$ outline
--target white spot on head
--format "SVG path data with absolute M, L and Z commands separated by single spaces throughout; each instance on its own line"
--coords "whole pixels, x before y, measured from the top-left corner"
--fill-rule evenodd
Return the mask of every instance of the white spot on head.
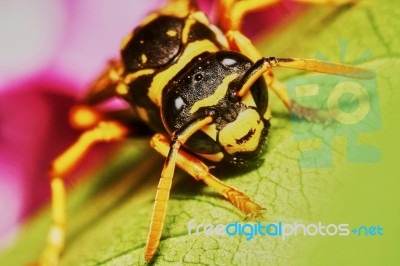
M 178 111 L 179 110 L 183 107 L 184 103 L 183 99 L 181 97 L 177 97 L 179 98 L 176 98 L 175 103 L 175 107 Z
M 234 66 L 237 62 L 237 61 L 231 58 L 224 58 L 221 62 L 222 64 L 229 67 Z

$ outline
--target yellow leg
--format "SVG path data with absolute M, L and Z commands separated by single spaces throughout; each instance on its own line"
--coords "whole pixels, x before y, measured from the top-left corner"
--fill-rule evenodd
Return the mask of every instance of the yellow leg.
M 85 105 L 75 105 L 70 111 L 70 123 L 72 127 L 78 130 L 84 130 L 92 128 L 98 124 L 102 118 L 102 114 L 95 110 L 93 107 Z
M 57 265 L 62 251 L 64 247 L 65 242 L 66 220 L 66 196 L 64 183 L 62 179 L 58 177 L 56 177 L 51 180 L 52 202 L 52 224 L 48 234 L 47 243 L 39 262 L 39 265 L 46 266 L 50 266 Z
M 266 8 L 275 4 L 283 0 L 220 0 L 217 11 L 217 24 L 223 31 L 236 30 L 240 31 L 242 24 L 244 16 L 249 13 L 258 10 Z
M 187 16 L 194 8 L 194 1 L 196 0 L 170 0 L 168 4 L 163 7 L 159 10 L 160 14 L 165 15 L 170 15 L 174 16 L 179 15 L 177 16 L 183 17 Z
M 70 112 L 70 123 L 75 129 L 84 130 L 92 128 L 98 124 L 103 118 L 101 114 L 93 108 L 93 106 L 118 95 L 117 89 L 118 85 L 123 86 L 123 82 L 121 79 L 123 68 L 121 61 L 115 60 L 110 60 L 103 71 L 94 81 L 89 87 L 84 97 L 80 100 L 80 104 L 73 107 Z
M 52 162 L 49 175 L 51 180 L 52 200 L 52 225 L 50 229 L 45 249 L 40 260 L 40 265 L 57 265 L 59 258 L 64 246 L 67 219 L 66 210 L 66 193 L 63 179 L 81 160 L 92 146 L 97 142 L 118 140 L 124 138 L 128 132 L 126 128 L 117 122 L 109 121 L 101 121 L 96 127 L 81 134 L 77 141 Z
M 246 218 L 253 217 L 257 218 L 261 216 L 263 208 L 254 202 L 246 195 L 234 188 L 229 186 L 211 174 L 209 173 L 209 169 L 202 161 L 190 154 L 182 150 L 176 152 L 173 157 L 170 156 L 171 152 L 170 144 L 170 140 L 165 137 L 161 134 L 155 134 L 151 141 L 151 146 L 161 154 L 167 158 L 166 162 L 170 162 L 172 160 L 182 169 L 198 180 L 202 181 L 226 198 L 235 206 L 244 213 L 246 214 Z M 149 235 L 145 257 L 147 261 L 151 260 L 158 246 L 164 220 L 166 206 L 169 195 L 169 191 L 172 181 L 170 178 L 168 181 L 164 180 L 160 180 L 154 208 L 152 222 Z M 163 172 L 169 172 L 168 163 L 165 164 Z
M 123 73 L 124 69 L 121 60 L 111 60 L 100 75 L 95 80 L 89 87 L 87 92 L 79 102 L 79 104 L 73 107 L 70 112 L 70 123 L 73 128 L 80 130 L 86 130 L 94 127 L 102 120 L 108 120 L 125 121 L 135 119 L 137 119 L 137 113 L 131 109 L 112 110 L 114 111 L 101 112 L 95 109 L 94 106 L 115 97 L 125 95 L 129 89 L 123 77 Z
M 94 105 L 118 95 L 124 90 L 124 85 L 123 81 L 121 77 L 123 73 L 123 66 L 121 61 L 117 60 L 111 60 L 103 71 L 91 85 L 90 85 L 86 94 L 80 102 L 84 105 Z
M 261 216 L 263 208 L 254 202 L 247 196 L 241 192 L 220 180 L 209 172 L 209 167 L 196 157 L 180 149 L 176 159 L 176 165 L 183 170 L 199 181 L 202 181 L 212 188 L 231 202 L 235 206 L 246 215 L 247 218 L 256 218 Z M 151 146 L 158 152 L 164 156 L 168 156 L 169 144 L 169 140 L 161 134 L 155 134 L 151 141 Z
M 217 15 L 217 24 L 223 31 L 236 30 L 240 31 L 245 15 L 246 15 L 252 12 L 270 7 L 278 3 L 284 2 L 284 0 L 220 0 L 218 4 Z M 336 6 L 338 5 L 355 3 L 358 0 L 286 0 L 288 1 L 304 3 L 319 5 L 331 5 Z
M 168 201 L 177 158 L 180 146 L 185 143 L 188 138 L 194 133 L 200 129 L 213 121 L 213 116 L 214 112 L 205 112 L 203 116 L 196 117 L 188 122 L 172 134 L 169 146 L 167 145 L 168 152 L 165 154 L 166 160 L 161 175 L 155 199 L 154 206 L 150 228 L 146 247 L 145 258 L 149 262 L 154 255 L 158 247 L 162 232 L 166 211 Z

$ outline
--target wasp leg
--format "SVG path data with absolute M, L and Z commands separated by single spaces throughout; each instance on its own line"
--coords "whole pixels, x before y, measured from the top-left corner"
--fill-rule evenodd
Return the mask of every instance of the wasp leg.
M 209 172 L 209 168 L 200 160 L 192 155 L 180 149 L 175 155 L 174 159 L 179 168 L 181 168 L 197 180 L 202 181 L 215 190 L 231 202 L 233 205 L 246 214 L 246 219 L 251 217 L 260 218 L 264 209 L 253 201 L 246 195 L 234 188 L 224 183 Z M 170 141 L 161 134 L 155 134 L 151 141 L 151 146 L 158 152 L 167 158 L 168 163 L 170 156 Z M 157 232 L 157 236 L 152 234 L 152 228 L 149 235 L 149 240 L 158 241 L 155 243 L 151 243 L 147 245 L 152 247 L 152 254 L 148 257 L 146 252 L 146 259 L 150 260 L 154 253 L 159 243 L 159 238 L 162 232 Z M 166 201 L 161 200 L 162 195 L 167 192 L 162 190 L 161 179 L 157 195 L 161 203 L 166 205 Z M 156 220 L 153 215 L 152 223 L 159 224 L 164 221 Z M 156 213 L 162 211 L 155 205 L 153 213 Z M 168 181 L 168 185 L 171 186 L 171 181 Z M 164 166 L 164 170 L 166 170 L 168 166 Z M 163 216 L 165 211 L 163 206 Z
M 245 15 L 252 12 L 270 7 L 276 4 L 284 2 L 283 0 L 219 0 L 217 8 L 217 25 L 226 32 L 230 30 L 236 30 L 240 32 Z M 312 4 L 321 5 L 331 5 L 336 6 L 346 4 L 352 4 L 358 1 L 356 0 L 291 0 L 292 2 L 296 2 Z
M 251 218 L 256 218 L 261 217 L 263 208 L 251 200 L 248 196 L 223 182 L 209 172 L 209 167 L 196 157 L 180 149 L 176 159 L 176 165 L 183 170 L 192 176 L 198 181 L 202 181 L 226 198 L 236 207 L 241 211 L 246 214 L 246 217 Z M 168 155 L 169 145 L 169 140 L 161 134 L 155 134 L 151 141 L 151 145 L 154 149 L 165 157 Z
M 117 88 L 121 89 L 124 85 L 120 77 L 122 73 L 123 69 L 121 62 L 116 60 L 111 60 L 103 71 L 89 87 L 84 97 L 80 100 L 79 104 L 73 107 L 70 112 L 70 124 L 76 129 L 84 130 L 95 127 L 103 117 L 101 113 L 95 110 L 92 106 L 101 103 L 118 95 L 118 91 Z
M 217 8 L 217 25 L 225 31 L 234 30 L 239 30 L 240 32 L 244 16 L 249 13 L 255 11 L 263 9 L 278 3 L 283 0 L 249 0 L 245 1 L 241 0 L 219 0 Z
M 72 145 L 52 162 L 49 175 L 51 180 L 52 202 L 52 225 L 49 232 L 46 246 L 44 251 L 40 260 L 40 265 L 56 265 L 64 246 L 65 241 L 66 221 L 67 223 L 66 212 L 66 196 L 65 187 L 63 179 L 81 160 L 92 146 L 98 142 L 104 142 L 118 140 L 124 138 L 128 132 L 127 128 L 118 122 L 110 121 L 100 121 L 97 126 L 82 133 L 76 142 Z
M 94 81 L 89 87 L 81 102 L 82 105 L 95 105 L 99 103 L 121 94 L 124 90 L 126 86 L 123 81 L 121 77 L 123 73 L 123 66 L 121 61 L 117 60 L 109 60 L 108 64 L 101 74 Z
M 70 123 L 73 128 L 80 130 L 86 130 L 94 127 L 102 120 L 113 120 L 128 124 L 132 121 L 139 120 L 139 115 L 136 110 L 129 108 L 110 111 L 97 111 L 93 106 L 117 97 L 123 96 L 129 91 L 125 81 L 122 77 L 123 73 L 123 66 L 121 61 L 115 60 L 111 60 L 103 71 L 91 85 L 90 85 L 88 90 L 79 103 L 72 108 L 70 112 Z
M 195 9 L 196 5 L 195 0 L 170 0 L 166 5 L 159 10 L 159 13 L 164 15 L 168 15 L 184 17 L 188 15 L 190 11 Z
M 158 247 L 162 232 L 166 211 L 168 201 L 177 158 L 180 146 L 184 144 L 191 135 L 213 121 L 215 113 L 214 111 L 206 111 L 204 114 L 194 118 L 173 133 L 171 139 L 167 145 L 167 153 L 164 155 L 166 158 L 159 183 L 155 199 L 153 211 L 149 233 L 146 246 L 145 259 L 150 262 Z

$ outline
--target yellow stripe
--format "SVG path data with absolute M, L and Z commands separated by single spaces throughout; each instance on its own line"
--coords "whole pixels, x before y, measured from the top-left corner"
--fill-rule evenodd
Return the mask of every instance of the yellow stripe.
M 156 13 L 152 13 L 149 15 L 143 20 L 142 21 L 139 26 L 139 27 L 143 27 L 145 26 L 156 19 L 157 18 L 160 16 Z
M 145 64 L 147 61 L 147 56 L 144 54 L 142 54 L 141 57 L 142 64 Z
M 222 152 L 219 152 L 215 154 L 209 154 L 195 153 L 202 157 L 211 161 L 216 162 L 220 162 L 223 158 L 224 156 Z
M 169 67 L 165 70 L 157 74 L 154 78 L 149 89 L 148 96 L 154 104 L 155 103 L 158 107 L 161 107 L 162 99 L 162 91 L 171 79 L 181 70 L 195 57 L 199 55 L 204 52 L 214 52 L 219 51 L 215 44 L 208 40 L 202 40 L 200 41 L 196 41 L 188 45 L 182 55 L 177 62 Z
M 203 99 L 196 102 L 192 107 L 190 111 L 191 114 L 195 113 L 196 111 L 202 107 L 212 106 L 217 104 L 220 100 L 224 98 L 228 89 L 229 84 L 235 79 L 236 79 L 238 75 L 237 73 L 233 73 L 233 74 L 226 76 L 222 82 L 217 88 L 213 94 Z
M 204 13 L 200 11 L 196 11 L 196 12 L 191 13 L 187 20 L 185 22 L 184 29 L 183 27 L 182 34 L 182 41 L 184 44 L 187 43 L 190 31 L 193 25 L 197 22 L 198 22 L 208 27 L 210 26 L 210 23 L 207 17 Z
M 184 29 L 183 27 L 182 34 L 182 43 L 185 44 L 187 43 L 191 27 L 197 22 L 194 18 L 190 17 L 185 21 Z
M 173 30 L 168 30 L 166 34 L 169 36 L 174 37 L 177 35 L 177 31 Z
M 124 50 L 129 41 L 132 39 L 134 35 L 133 32 L 129 33 L 122 41 L 120 47 L 121 50 Z
M 127 75 L 124 79 L 124 82 L 127 84 L 131 83 L 133 81 L 139 77 L 142 76 L 146 75 L 150 75 L 154 73 L 154 69 L 143 69 Z
M 136 79 L 141 76 L 145 75 L 149 75 L 154 73 L 154 70 L 152 69 L 143 69 L 127 75 L 124 79 L 124 81 L 122 81 L 118 82 L 118 84 L 115 89 L 116 93 L 121 96 L 127 95 L 129 91 L 129 88 L 127 84 L 129 84 Z

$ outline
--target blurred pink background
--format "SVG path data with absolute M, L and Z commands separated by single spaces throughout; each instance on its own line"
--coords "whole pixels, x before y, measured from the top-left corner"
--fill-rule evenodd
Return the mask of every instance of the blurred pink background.
M 145 1 L 121 0 L 117 1 L 103 0 L 41 0 L 19 1 L 5 0 L 0 2 L 0 216 L 0 248 L 11 242 L 22 222 L 40 208 L 50 198 L 50 189 L 46 173 L 50 161 L 70 144 L 79 135 L 68 126 L 68 110 L 92 80 L 104 67 L 108 59 L 118 56 L 120 41 L 129 32 L 150 12 L 166 2 L 161 0 Z M 251 17 L 244 30 L 252 37 L 262 36 L 279 21 L 283 21 L 289 9 L 293 13 L 301 9 L 299 5 L 286 4 Z M 202 1 L 200 5 L 208 11 L 211 1 Z
M 45 0 L 13 1 L 0 2 L 0 151 L 0 238 L 3 242 L 11 240 L 21 221 L 40 207 L 50 196 L 49 184 L 46 175 L 48 165 L 52 158 L 65 149 L 78 134 L 68 127 L 67 117 L 69 108 L 77 97 L 83 93 L 85 87 L 104 66 L 107 60 L 118 55 L 120 41 L 151 10 L 156 9 L 162 1 L 142 1 L 139 6 L 137 1 L 127 0 L 114 1 L 96 0 Z

